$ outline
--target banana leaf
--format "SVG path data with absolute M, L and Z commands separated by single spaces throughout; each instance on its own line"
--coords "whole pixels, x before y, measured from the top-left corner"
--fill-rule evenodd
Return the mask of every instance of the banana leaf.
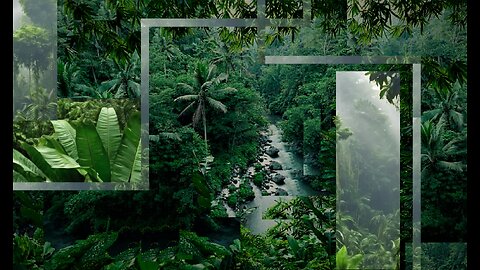
M 24 176 L 24 175 L 14 168 L 13 173 L 13 182 L 32 182 L 26 178 L 30 178 L 29 177 L 28 175 Z
M 117 115 L 114 109 L 112 108 L 103 107 L 100 112 L 98 119 L 96 128 L 110 161 L 110 165 L 112 167 L 115 156 L 117 153 L 121 140 L 121 135 Z
M 98 174 L 103 182 L 110 182 L 111 177 L 110 164 L 107 154 L 103 146 L 99 135 L 96 129 L 93 125 L 83 123 L 79 123 L 76 127 L 76 140 L 79 158 L 78 163 L 83 167 L 88 167 L 94 169 Z
M 142 153 L 141 148 L 141 138 L 138 144 L 134 162 L 131 177 L 130 182 L 133 183 L 141 183 L 142 179 L 142 168 L 141 163 L 142 159 L 141 154 Z
M 112 182 L 123 182 L 138 181 L 141 177 L 141 170 L 138 170 L 138 159 L 141 159 L 141 147 L 139 147 L 141 130 L 140 127 L 140 112 L 133 113 L 128 121 L 123 134 L 121 143 L 113 164 L 112 171 Z
M 58 139 L 65 150 L 67 154 L 75 160 L 78 160 L 78 155 L 76 143 L 76 132 L 74 128 L 65 120 L 52 120 L 51 122 L 53 125 Z
M 21 153 L 15 149 L 13 149 L 13 164 L 17 164 L 20 168 L 16 169 L 17 173 L 21 174 L 24 178 L 27 178 L 25 180 L 29 181 L 33 180 L 38 182 L 37 177 L 43 178 L 47 178 L 45 174 L 30 160 Z M 17 181 L 23 181 L 23 179 L 17 175 L 14 174 L 14 180 L 17 179 Z
M 63 166 L 63 168 L 52 168 L 49 162 L 45 159 L 44 155 L 37 150 L 38 147 L 42 148 L 48 148 L 51 153 L 49 156 L 49 160 L 51 163 L 53 159 L 55 159 L 55 155 L 60 155 L 56 159 L 61 160 L 62 158 L 61 154 L 69 159 L 66 159 L 77 163 L 73 159 L 55 149 L 44 146 L 39 146 L 35 147 L 30 145 L 26 143 L 22 143 L 22 147 L 28 154 L 31 159 L 44 173 L 50 181 L 55 182 L 80 182 L 84 179 L 77 170 L 81 167 L 77 164 L 69 164 L 69 166 Z M 72 167 L 74 168 L 67 168 Z
M 54 169 L 74 169 L 82 167 L 72 158 L 67 155 L 60 152 L 56 149 L 44 146 L 35 146 L 34 148 L 39 152 L 47 163 Z

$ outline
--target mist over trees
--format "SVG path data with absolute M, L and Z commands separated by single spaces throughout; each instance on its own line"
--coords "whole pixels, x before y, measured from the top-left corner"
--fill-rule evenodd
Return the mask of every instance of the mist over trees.
M 29 269 L 326 269 L 375 266 L 396 268 L 405 263 L 405 243 L 412 242 L 412 65 L 261 65 L 259 61 L 256 28 L 151 28 L 149 50 L 149 191 L 14 191 L 13 265 Z M 139 175 L 140 142 L 133 144 L 131 126 L 139 126 L 140 93 L 140 18 L 255 18 L 257 2 L 233 1 L 56 1 L 43 1 L 21 0 L 20 5 L 26 17 L 14 32 L 14 181 L 98 181 L 113 178 L 116 153 L 111 146 L 115 145 L 99 126 L 112 128 L 114 136 L 126 150 L 122 160 L 129 163 L 128 181 Z M 312 26 L 299 28 L 272 28 L 266 30 L 266 53 L 270 55 L 389 56 L 422 57 L 422 157 L 422 242 L 466 242 L 467 137 L 466 1 L 414 1 L 398 0 L 379 3 L 372 1 L 343 1 L 344 6 L 333 0 L 311 2 Z M 380 89 L 369 101 L 363 101 L 361 92 L 351 91 L 346 98 L 352 101 L 352 115 L 383 130 L 364 135 L 359 134 L 360 123 L 338 116 L 336 74 L 354 71 Z M 254 210 L 248 207 L 260 198 L 290 192 L 282 181 L 300 182 L 321 195 L 275 202 L 261 217 L 276 223 L 263 234 L 255 234 L 244 225 Z M 271 124 L 280 130 L 283 147 L 293 156 L 315 169 L 318 173 L 309 175 L 285 166 L 278 171 L 272 161 L 283 161 L 267 150 L 272 146 Z M 434 267 L 445 265 L 466 268 L 466 254 L 461 246 L 442 247 L 426 249 L 424 264 Z M 108 163 L 72 164 L 78 161 L 73 150 L 82 136 L 97 142 L 98 150 L 108 156 Z M 266 14 L 269 18 L 303 18 L 303 4 L 292 1 L 267 1 Z M 352 206 L 340 216 L 336 209 L 337 188 L 340 175 Z M 389 193 L 399 197 L 400 212 L 397 204 L 371 207 Z M 383 102 L 401 116 L 394 125 L 385 110 L 377 109 Z M 346 156 L 356 155 L 364 158 L 336 162 L 339 141 Z M 37 155 L 35 150 L 55 151 L 56 155 Z M 57 33 L 50 30 L 53 16 L 56 20 Z M 348 226 L 337 228 L 338 219 L 343 219 Z M 371 150 L 366 149 L 361 140 L 370 140 Z M 392 185 L 394 177 L 400 179 L 399 188 Z M 387 174 L 393 166 L 399 175 Z M 62 124 L 51 120 L 54 113 Z M 58 78 L 53 84 L 47 80 L 52 77 Z M 374 248 L 367 243 L 380 243 Z

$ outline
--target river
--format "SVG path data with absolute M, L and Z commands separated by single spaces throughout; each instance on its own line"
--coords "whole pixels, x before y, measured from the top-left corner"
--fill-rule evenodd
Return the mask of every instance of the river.
M 296 154 L 291 150 L 287 143 L 283 142 L 281 131 L 277 125 L 277 119 L 271 116 L 267 132 L 262 136 L 266 136 L 266 144 L 262 146 L 264 149 L 272 146 L 278 150 L 278 156 L 271 158 L 264 150 L 260 156 L 260 160 L 263 167 L 273 175 L 278 174 L 285 176 L 284 184 L 277 184 L 270 179 L 266 184 L 265 191 L 269 194 L 264 197 L 260 188 L 255 185 L 250 181 L 250 185 L 252 186 L 255 196 L 253 200 L 239 207 L 239 209 L 250 209 L 245 216 L 243 225 L 249 229 L 254 234 L 263 234 L 271 227 L 276 224 L 276 220 L 268 220 L 261 218 L 266 210 L 275 204 L 278 200 L 290 200 L 297 196 L 309 196 L 318 195 L 319 193 L 311 188 L 308 184 L 301 181 L 301 178 L 306 171 L 305 165 L 303 161 L 303 157 Z M 274 160 L 281 165 L 282 169 L 278 170 L 269 170 L 269 166 Z M 227 210 L 228 216 L 232 217 L 236 216 L 233 209 L 224 204 Z M 250 166 L 245 174 L 252 175 L 254 168 Z M 276 196 L 279 189 L 283 190 L 281 194 L 286 194 L 286 196 Z

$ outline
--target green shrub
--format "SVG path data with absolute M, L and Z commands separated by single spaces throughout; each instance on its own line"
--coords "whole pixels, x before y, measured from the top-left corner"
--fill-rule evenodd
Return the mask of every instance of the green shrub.
M 256 186 L 261 187 L 264 181 L 265 175 L 265 174 L 262 170 L 261 172 L 255 173 L 253 177 L 253 182 Z
M 237 205 L 238 199 L 237 194 L 233 194 L 229 196 L 227 200 L 227 204 L 231 207 L 235 207 Z
M 254 199 L 255 195 L 251 186 L 250 186 L 248 181 L 244 181 L 240 186 L 238 192 L 239 199 L 242 200 L 250 201 L 250 200 Z

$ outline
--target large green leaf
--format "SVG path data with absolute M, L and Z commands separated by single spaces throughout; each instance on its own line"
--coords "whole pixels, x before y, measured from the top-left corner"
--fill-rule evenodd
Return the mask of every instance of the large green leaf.
M 14 169 L 13 174 L 13 182 L 29 182 L 31 181 L 27 180 L 26 176 L 23 175 L 19 172 Z
M 72 158 L 67 155 L 60 152 L 56 149 L 44 146 L 35 146 L 34 148 L 38 151 L 47 163 L 54 169 L 74 169 L 82 167 Z
M 110 164 L 107 154 L 103 146 L 99 135 L 96 129 L 93 125 L 81 123 L 76 126 L 76 140 L 79 158 L 78 163 L 83 167 L 89 167 L 94 169 L 98 173 L 100 177 L 103 182 L 110 182 L 111 177 Z
M 33 147 L 24 147 L 30 150 L 26 150 L 38 166 L 40 168 L 48 175 L 50 180 L 56 182 L 79 182 L 84 181 L 84 177 L 80 174 L 79 170 L 81 167 L 76 161 L 64 153 L 61 152 L 61 150 L 40 145 Z
M 133 183 L 140 183 L 142 180 L 142 169 L 141 165 L 142 157 L 141 152 L 142 154 L 141 147 L 141 138 L 138 144 L 134 162 L 132 172 L 130 179 L 130 182 Z
M 74 159 L 74 160 L 78 160 L 78 155 L 77 148 L 75 140 L 76 136 L 76 132 L 74 128 L 65 120 L 52 120 L 51 122 L 53 125 L 58 139 L 68 155 Z
M 84 181 L 87 182 L 103 182 L 99 175 L 94 169 L 89 167 L 84 167 L 86 168 L 80 168 L 76 170 L 84 177 Z
M 141 131 L 140 126 L 140 113 L 136 112 L 130 117 L 125 128 L 121 143 L 112 168 L 112 182 L 129 182 L 133 178 L 138 180 L 136 173 L 134 166 L 136 158 L 141 149 L 139 148 Z
M 21 146 L 28 154 L 31 159 L 31 160 L 50 180 L 55 181 L 58 179 L 57 175 L 55 171 L 35 147 L 26 143 L 22 143 Z
M 110 161 L 110 166 L 113 166 L 113 161 L 118 150 L 121 140 L 121 135 L 117 115 L 114 109 L 112 108 L 103 107 L 100 112 L 98 119 L 96 128 Z
M 31 173 L 34 177 L 37 176 L 44 178 L 46 178 L 45 174 L 30 160 L 21 153 L 15 149 L 13 149 L 13 163 L 19 165 L 22 169 L 24 171 L 29 173 L 29 176 Z M 28 179 L 31 179 L 25 174 L 23 174 L 19 169 L 18 172 L 19 173 Z M 16 179 L 20 181 L 21 178 Z

